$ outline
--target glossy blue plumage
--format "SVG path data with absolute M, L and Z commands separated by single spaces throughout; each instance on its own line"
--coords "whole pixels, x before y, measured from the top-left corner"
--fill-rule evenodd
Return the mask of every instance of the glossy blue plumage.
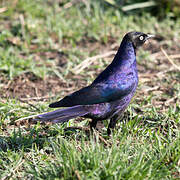
M 138 73 L 136 65 L 136 48 L 140 46 L 148 39 L 148 35 L 138 32 L 131 32 L 126 34 L 122 41 L 117 53 L 114 58 L 111 64 L 95 79 L 91 85 L 77 91 L 57 102 L 50 104 L 50 107 L 69 107 L 58 111 L 47 113 L 40 115 L 38 120 L 56 122 L 54 123 L 67 121 L 70 119 L 79 116 L 87 117 L 92 119 L 91 128 L 95 127 L 98 120 L 111 119 L 108 129 L 108 135 L 115 126 L 115 125 L 118 118 L 124 111 L 130 102 L 134 94 L 138 84 Z M 138 38 L 143 35 L 144 39 L 142 43 L 142 37 Z

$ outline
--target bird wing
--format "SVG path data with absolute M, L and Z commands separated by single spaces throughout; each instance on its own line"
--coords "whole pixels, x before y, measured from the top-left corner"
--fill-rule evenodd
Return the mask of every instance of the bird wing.
M 61 100 L 57 102 L 51 104 L 48 106 L 53 108 L 58 107 L 69 107 L 77 105 L 89 105 L 101 103 L 108 102 L 123 98 L 125 96 L 131 92 L 133 90 L 135 83 L 128 84 L 122 85 L 119 87 L 118 88 L 116 84 L 106 84 L 102 83 L 104 84 L 93 84 L 84 88 L 80 89 L 80 90 L 73 93 L 65 97 Z

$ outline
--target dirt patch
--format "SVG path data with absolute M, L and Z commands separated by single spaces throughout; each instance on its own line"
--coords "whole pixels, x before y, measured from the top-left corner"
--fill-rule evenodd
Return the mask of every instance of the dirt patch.
M 54 76 L 47 79 L 43 79 L 38 77 L 34 74 L 32 72 L 28 72 L 28 73 L 21 74 L 21 75 L 14 78 L 13 80 L 9 81 L 4 81 L 5 84 L 4 85 L 2 89 L 1 87 L 1 96 L 5 98 L 10 97 L 26 98 L 35 97 L 39 97 L 46 96 L 50 93 L 48 92 L 52 92 L 52 94 L 55 94 L 61 90 L 66 90 L 64 89 L 68 88 L 67 84 L 60 81 L 58 77 Z

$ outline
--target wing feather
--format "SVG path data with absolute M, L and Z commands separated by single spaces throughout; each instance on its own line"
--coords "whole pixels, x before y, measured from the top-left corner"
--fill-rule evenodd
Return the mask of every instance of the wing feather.
M 48 106 L 53 108 L 58 107 L 69 107 L 77 105 L 90 105 L 95 104 L 108 102 L 123 98 L 125 95 L 129 94 L 130 90 L 131 92 L 134 86 L 134 83 L 131 83 L 131 85 L 129 85 L 118 87 L 108 84 L 103 84 L 105 83 L 101 84 L 93 84 L 84 88 L 80 89 L 80 90 L 73 93 L 65 97 L 61 100 L 57 102 L 51 104 Z

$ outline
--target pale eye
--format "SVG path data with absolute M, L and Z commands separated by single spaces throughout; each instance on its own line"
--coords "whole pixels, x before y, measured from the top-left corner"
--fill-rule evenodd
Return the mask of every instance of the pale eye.
M 139 39 L 139 40 L 143 41 L 141 40 L 144 40 L 144 37 L 142 36 L 140 36 Z

